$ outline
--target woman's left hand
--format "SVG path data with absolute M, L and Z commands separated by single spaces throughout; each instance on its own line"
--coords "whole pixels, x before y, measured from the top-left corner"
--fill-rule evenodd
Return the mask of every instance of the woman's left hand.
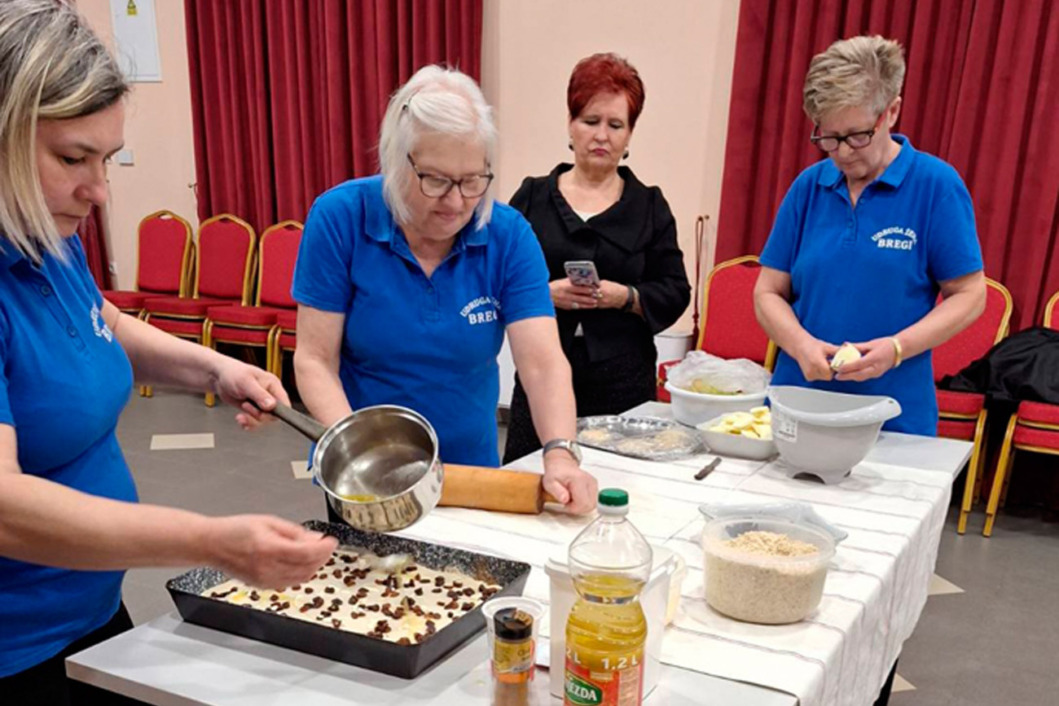
M 863 355 L 860 359 L 843 364 L 834 378 L 839 381 L 853 381 L 860 382 L 880 377 L 894 366 L 896 355 L 896 351 L 893 343 L 889 337 L 874 339 L 864 343 L 855 343 L 851 344 Z
M 262 409 L 266 412 L 274 407 L 277 401 L 289 405 L 289 398 L 280 381 L 276 376 L 257 367 L 223 356 L 222 360 L 211 377 L 211 389 L 225 402 L 243 411 L 236 414 L 236 421 L 245 429 L 253 429 L 269 418 L 262 414 Z M 252 400 L 257 406 L 251 403 L 247 400 Z
M 625 306 L 629 295 L 629 290 L 627 285 L 607 280 L 602 280 L 598 287 L 598 308 L 605 308 L 620 309 Z
M 586 514 L 596 507 L 598 488 L 597 480 L 590 474 L 581 469 L 575 460 L 564 451 L 559 450 L 549 454 L 544 460 L 545 471 L 543 479 L 543 489 L 565 506 L 566 510 L 574 514 Z

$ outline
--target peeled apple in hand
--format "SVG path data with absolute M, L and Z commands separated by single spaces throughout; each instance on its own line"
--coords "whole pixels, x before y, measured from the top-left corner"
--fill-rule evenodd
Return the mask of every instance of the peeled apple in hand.
M 842 366 L 846 364 L 860 359 L 862 355 L 856 347 L 849 343 L 844 343 L 832 358 L 830 366 L 834 371 L 839 371 Z

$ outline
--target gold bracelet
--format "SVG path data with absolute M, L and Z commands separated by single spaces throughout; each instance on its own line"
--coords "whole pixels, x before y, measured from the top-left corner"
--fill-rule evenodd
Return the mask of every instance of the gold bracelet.
M 896 368 L 900 366 L 903 360 L 903 349 L 898 337 L 890 337 L 890 340 L 893 346 L 895 355 L 893 368 Z

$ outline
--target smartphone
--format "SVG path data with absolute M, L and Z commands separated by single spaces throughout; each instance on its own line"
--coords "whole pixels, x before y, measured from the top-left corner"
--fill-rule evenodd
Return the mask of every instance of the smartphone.
M 585 286 L 598 287 L 600 283 L 600 279 L 593 261 L 568 261 L 564 263 L 564 268 L 569 279 L 574 285 Z

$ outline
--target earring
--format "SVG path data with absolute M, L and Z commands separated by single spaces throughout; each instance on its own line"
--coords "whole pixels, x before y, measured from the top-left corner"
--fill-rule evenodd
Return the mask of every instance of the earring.
M 572 151 L 574 150 L 572 139 L 568 142 L 568 149 Z
M 630 153 L 628 149 L 627 148 L 624 152 L 622 159 L 628 159 Z

